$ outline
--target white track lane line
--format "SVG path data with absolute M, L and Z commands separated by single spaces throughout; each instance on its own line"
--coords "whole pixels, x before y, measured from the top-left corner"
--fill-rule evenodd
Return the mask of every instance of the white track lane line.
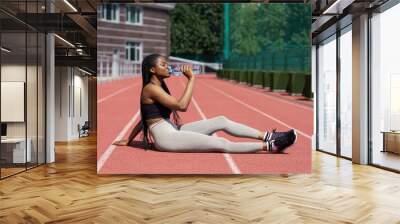
M 233 159 L 230 154 L 226 153 L 223 153 L 223 155 L 230 168 L 232 172 L 232 173 L 237 174 L 241 174 L 241 172 L 237 165 Z M 192 100 L 196 109 L 199 113 L 203 120 L 204 120 L 208 119 L 206 117 L 202 111 L 194 97 L 195 96 L 192 96 Z M 185 87 L 181 80 L 179 80 L 181 84 Z M 218 136 L 215 132 L 213 135 L 218 137 Z
M 96 102 L 99 104 L 119 94 L 126 91 L 131 88 L 135 87 L 136 86 L 140 84 L 138 83 L 136 83 L 134 84 L 119 90 L 107 96 L 102 98 L 103 99 L 100 99 Z
M 309 139 L 311 139 L 311 136 L 299 130 L 276 118 L 263 112 L 256 108 L 234 97 L 212 86 L 201 83 L 203 85 L 216 91 L 238 103 L 264 116 L 269 118 L 269 119 L 273 120 L 278 123 L 290 129 L 296 129 L 296 132 L 300 134 Z
M 117 145 L 112 145 L 109 145 L 105 152 L 104 152 L 98 160 L 97 163 L 97 173 L 99 173 L 99 172 L 113 152 L 115 150 L 116 146 Z M 134 116 L 113 141 L 117 141 L 121 140 L 128 131 L 134 124 L 135 120 L 136 121 L 140 114 L 140 110 L 138 110 L 136 114 Z
M 275 97 L 259 92 L 254 89 L 252 89 L 247 86 L 247 89 L 246 86 L 241 86 L 239 85 L 240 88 L 244 90 L 249 92 L 254 93 L 261 96 L 277 101 L 279 101 L 288 104 L 304 109 L 311 111 L 314 111 L 314 109 L 306 106 L 297 104 L 292 102 L 289 102 L 285 100 Z M 220 80 L 218 81 L 222 81 L 224 80 Z M 230 84 L 232 84 L 231 82 Z

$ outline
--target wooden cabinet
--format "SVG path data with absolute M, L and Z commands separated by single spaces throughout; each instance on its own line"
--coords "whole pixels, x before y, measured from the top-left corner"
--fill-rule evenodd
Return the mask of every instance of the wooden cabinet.
M 390 152 L 400 154 L 400 131 L 390 131 L 388 132 L 382 132 L 383 134 L 383 152 Z

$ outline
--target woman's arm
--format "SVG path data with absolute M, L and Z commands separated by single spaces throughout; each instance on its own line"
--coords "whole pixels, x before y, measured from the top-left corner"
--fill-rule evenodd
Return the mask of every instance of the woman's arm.
M 143 128 L 142 123 L 143 122 L 139 121 L 134 128 L 130 134 L 128 138 L 128 144 L 138 135 L 140 131 L 142 131 Z
M 179 101 L 180 101 L 181 105 L 183 110 L 181 111 L 186 111 L 190 103 L 192 96 L 193 89 L 194 83 L 194 75 L 192 78 L 188 79 L 188 81 L 185 89 L 184 92 Z
M 113 145 L 122 146 L 126 146 L 131 145 L 131 144 L 133 140 L 139 133 L 142 129 L 143 128 L 142 123 L 143 122 L 139 121 L 131 132 L 128 138 L 128 140 L 118 140 L 112 143 Z

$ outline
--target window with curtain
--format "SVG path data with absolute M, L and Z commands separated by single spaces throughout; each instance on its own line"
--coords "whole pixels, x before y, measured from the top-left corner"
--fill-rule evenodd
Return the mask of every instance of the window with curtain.
M 102 4 L 101 6 L 100 4 L 101 19 L 105 20 L 110 21 L 118 22 L 119 20 L 119 4 Z
M 125 52 L 125 59 L 130 60 L 128 61 L 139 62 L 141 61 L 142 54 L 141 43 L 139 42 L 128 42 L 126 43 Z
M 143 12 L 142 8 L 137 6 L 127 5 L 126 6 L 125 14 L 126 22 L 138 25 L 142 24 Z
M 331 37 L 319 44 L 318 53 L 318 103 L 318 139 L 317 137 L 318 145 L 318 149 L 328 152 L 336 154 L 336 35 L 331 36 Z

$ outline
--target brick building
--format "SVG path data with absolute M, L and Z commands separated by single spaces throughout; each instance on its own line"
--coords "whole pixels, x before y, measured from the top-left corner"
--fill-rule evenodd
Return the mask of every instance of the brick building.
M 175 8 L 175 4 L 143 3 L 123 3 L 114 3 L 110 4 L 100 4 L 98 10 L 98 22 L 97 26 L 98 30 L 97 40 L 98 64 L 98 77 L 101 79 L 110 79 L 131 75 L 140 74 L 140 63 L 144 56 L 154 53 L 158 53 L 169 56 L 170 50 L 170 11 Z

